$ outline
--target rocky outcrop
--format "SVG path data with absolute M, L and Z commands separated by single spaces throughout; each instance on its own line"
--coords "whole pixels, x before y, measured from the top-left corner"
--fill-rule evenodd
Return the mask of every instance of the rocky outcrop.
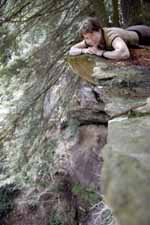
M 109 121 L 108 130 L 108 135 L 107 144 L 103 150 L 104 161 L 105 161 L 103 169 L 103 192 L 107 200 L 113 209 L 118 220 L 121 225 L 130 224 L 136 225 L 141 224 L 148 225 L 150 220 L 149 211 L 150 201 L 149 176 L 150 170 L 149 163 L 150 157 L 149 148 L 150 140 L 149 142 L 150 122 L 150 110 L 146 112 L 148 113 L 139 111 L 134 113 L 129 116 L 119 117 Z
M 95 98 L 94 91 L 88 84 L 82 84 L 76 94 L 75 100 L 67 114 L 66 123 L 63 120 L 58 136 L 61 137 L 56 150 L 54 162 L 54 178 L 57 188 L 59 188 L 59 195 L 61 199 L 62 210 L 66 223 L 73 224 L 77 224 L 82 223 L 87 224 L 87 214 L 93 205 L 97 203 L 102 200 L 101 196 L 100 185 L 100 173 L 102 166 L 103 161 L 101 155 L 101 151 L 102 147 L 106 144 L 107 130 L 107 125 L 108 117 L 104 110 L 104 105 L 102 101 L 100 102 Z M 88 110 L 86 114 L 83 109 Z M 103 122 L 102 118 L 106 118 Z
M 103 161 L 102 173 L 100 182 L 106 203 L 112 208 L 113 213 L 120 225 L 133 224 L 141 224 L 148 225 L 150 220 L 148 210 L 150 205 L 149 195 L 150 195 L 148 186 L 150 168 L 149 167 L 149 138 L 150 108 L 149 104 L 150 88 L 150 68 L 148 63 L 141 56 L 141 65 L 137 64 L 137 54 L 143 54 L 144 50 L 132 50 L 132 60 L 118 62 L 104 59 L 92 56 L 88 56 L 83 55 L 76 57 L 69 57 L 68 61 L 70 66 L 75 73 L 95 85 L 94 89 L 98 96 L 105 106 L 104 110 L 108 117 L 108 132 L 107 143 L 103 149 Z M 149 58 L 148 50 L 145 50 L 147 55 L 144 56 Z

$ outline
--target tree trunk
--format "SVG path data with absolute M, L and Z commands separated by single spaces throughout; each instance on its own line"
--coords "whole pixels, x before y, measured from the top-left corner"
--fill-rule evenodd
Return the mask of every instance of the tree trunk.
M 143 12 L 144 24 L 146 24 L 150 26 L 150 1 L 148 0 L 143 0 Z
M 119 26 L 120 22 L 119 24 L 119 11 L 118 0 L 112 0 L 113 14 L 113 19 L 112 17 L 113 25 L 118 26 Z
M 103 26 L 107 26 L 108 24 L 108 19 L 105 5 L 104 0 L 96 0 L 98 1 L 93 1 L 93 4 L 96 11 L 96 16 L 99 18 L 102 25 Z
M 141 0 L 121 0 L 121 9 L 123 18 L 123 22 L 125 26 L 140 24 L 144 23 L 143 22 L 143 13 Z

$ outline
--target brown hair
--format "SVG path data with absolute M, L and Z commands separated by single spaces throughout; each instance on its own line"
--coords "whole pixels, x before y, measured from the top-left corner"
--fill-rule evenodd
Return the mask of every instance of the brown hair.
M 87 18 L 83 21 L 82 21 L 80 25 L 79 32 L 80 36 L 83 36 L 83 34 L 88 33 L 92 33 L 93 31 L 97 31 L 102 30 L 102 28 L 97 17 L 89 17 Z

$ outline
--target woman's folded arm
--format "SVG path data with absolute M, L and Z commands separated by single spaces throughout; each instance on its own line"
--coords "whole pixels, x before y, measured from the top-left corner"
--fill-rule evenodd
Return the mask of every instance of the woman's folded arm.
M 103 55 L 105 57 L 109 59 L 115 59 L 119 60 L 124 59 L 128 59 L 130 57 L 130 53 L 128 48 L 125 42 L 119 37 L 118 37 L 114 39 L 112 43 L 112 47 L 115 49 L 111 51 L 105 51 Z
M 74 45 L 70 48 L 69 53 L 71 55 L 79 55 L 83 53 L 82 50 L 86 48 L 85 41 L 84 40 Z

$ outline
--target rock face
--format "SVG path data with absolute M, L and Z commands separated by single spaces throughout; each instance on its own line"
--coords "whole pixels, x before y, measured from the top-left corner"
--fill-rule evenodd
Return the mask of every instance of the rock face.
M 93 205 L 102 200 L 101 196 L 100 183 L 100 173 L 102 166 L 103 161 L 101 155 L 101 151 L 102 147 L 106 144 L 107 130 L 107 125 L 108 117 L 104 110 L 104 106 L 103 102 L 99 102 L 95 97 L 94 93 L 94 89 L 90 87 L 86 84 L 82 84 L 76 96 L 78 100 L 74 102 L 67 115 L 66 124 L 65 124 L 64 120 L 60 131 L 58 135 L 61 139 L 59 141 L 58 146 L 56 150 L 54 162 L 54 176 L 55 184 L 59 190 L 59 195 L 61 199 L 61 206 L 62 210 L 65 220 L 66 224 L 75 224 L 82 223 L 87 224 L 87 213 Z M 94 224 L 92 219 L 90 224 Z M 102 118 L 106 118 L 103 122 Z M 85 114 L 84 108 L 87 112 Z
M 133 61 L 116 62 L 91 56 L 86 56 L 70 57 L 68 61 L 73 71 L 83 78 L 97 85 L 94 89 L 98 94 L 105 105 L 105 111 L 109 117 L 108 124 L 108 132 L 107 143 L 103 149 L 103 163 L 101 181 L 102 192 L 107 204 L 112 207 L 113 214 L 117 219 L 118 224 L 123 225 L 129 224 L 136 225 L 142 224 L 147 225 L 150 223 L 149 209 L 150 205 L 150 197 L 149 180 L 150 168 L 149 164 L 150 156 L 149 140 L 150 124 L 150 106 L 149 102 L 150 90 L 150 68 L 148 64 L 144 64 L 141 57 L 141 65 L 136 65 L 135 61 L 137 53 L 142 55 L 144 50 L 140 53 L 140 50 L 134 50 L 132 53 Z M 80 67 L 80 62 L 84 61 L 85 68 L 83 70 L 82 64 Z M 86 68 L 86 63 L 89 65 L 90 69 Z M 146 55 L 149 57 L 150 53 Z
M 150 126 L 150 115 L 140 116 L 134 116 L 130 118 L 124 117 L 117 118 L 109 121 L 108 130 L 108 143 L 103 150 L 104 159 L 105 161 L 103 169 L 103 192 L 107 199 L 107 202 L 112 206 L 120 224 L 122 225 L 129 224 L 136 225 L 141 224 L 148 225 L 150 220 L 149 210 L 150 202 L 150 195 L 149 180 L 150 168 L 149 163 L 150 157 L 149 148 L 150 142 L 149 138 Z

